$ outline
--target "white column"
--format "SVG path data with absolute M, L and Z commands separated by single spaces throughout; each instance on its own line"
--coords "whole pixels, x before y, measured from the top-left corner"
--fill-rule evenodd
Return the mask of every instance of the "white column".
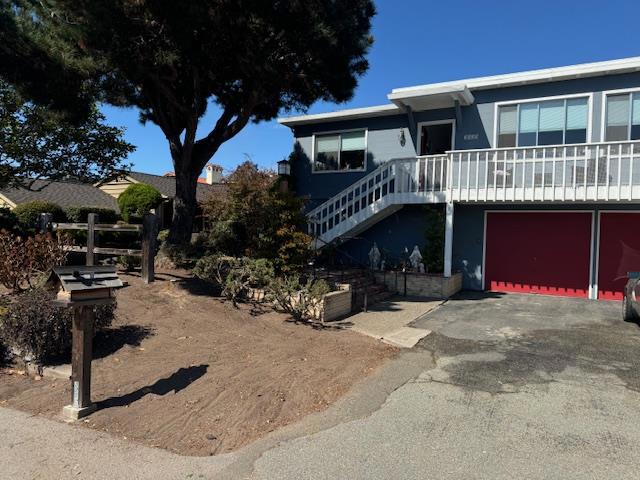
M 450 277 L 452 273 L 452 259 L 453 237 L 454 204 L 451 200 L 446 203 L 445 230 L 444 261 L 444 277 Z

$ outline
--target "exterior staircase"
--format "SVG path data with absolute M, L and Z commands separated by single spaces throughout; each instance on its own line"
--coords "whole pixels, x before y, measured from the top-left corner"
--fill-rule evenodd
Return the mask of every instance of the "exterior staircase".
M 309 213 L 309 233 L 314 239 L 314 248 L 319 249 L 337 239 L 357 235 L 376 223 L 399 210 L 406 204 L 431 203 L 441 203 L 446 201 L 445 187 L 447 171 L 447 155 L 432 156 L 406 159 L 395 159 L 385 163 L 316 208 Z

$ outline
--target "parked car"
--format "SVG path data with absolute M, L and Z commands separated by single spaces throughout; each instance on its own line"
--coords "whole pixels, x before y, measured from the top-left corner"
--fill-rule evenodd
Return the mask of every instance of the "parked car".
M 625 292 L 623 300 L 623 319 L 626 321 L 632 321 L 640 318 L 640 272 L 628 272 L 628 281 L 625 288 Z

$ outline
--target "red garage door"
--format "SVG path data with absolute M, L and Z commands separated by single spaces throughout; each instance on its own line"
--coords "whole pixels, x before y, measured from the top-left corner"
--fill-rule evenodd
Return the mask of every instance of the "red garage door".
M 609 213 L 602 212 L 600 218 L 600 233 L 598 275 L 598 299 L 621 300 L 623 295 L 623 290 L 626 283 L 627 271 L 640 271 L 640 213 L 629 213 L 623 212 Z
M 535 293 L 564 296 L 587 297 L 589 286 L 591 247 L 592 213 L 586 212 L 491 212 L 487 214 L 486 235 L 485 278 L 485 288 L 496 291 Z

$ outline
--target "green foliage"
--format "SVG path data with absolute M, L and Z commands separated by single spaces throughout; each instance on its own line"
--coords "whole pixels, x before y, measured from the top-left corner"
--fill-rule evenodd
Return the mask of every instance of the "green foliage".
M 0 187 L 33 188 L 34 180 L 40 178 L 51 180 L 73 178 L 87 182 L 93 182 L 128 167 L 122 161 L 136 148 L 122 139 L 123 130 L 105 124 L 105 118 L 96 107 L 89 108 L 89 113 L 82 121 L 74 123 L 44 107 L 28 102 L 18 94 L 14 88 L 0 79 Z
M 3 230 L 10 232 L 14 231 L 18 225 L 18 220 L 14 212 L 7 208 L 0 208 L 0 231 Z
M 368 68 L 367 53 L 373 41 L 370 32 L 375 7 L 372 0 L 300 2 L 296 0 L 272 2 L 203 0 L 188 2 L 131 2 L 56 0 L 41 2 L 10 0 L 0 5 L 3 21 L 0 26 L 0 74 L 40 101 L 64 107 L 77 115 L 89 110 L 84 104 L 99 100 L 118 106 L 138 108 L 142 121 L 151 121 L 158 125 L 167 139 L 176 168 L 177 192 L 170 243 L 186 242 L 189 238 L 195 209 L 196 177 L 222 144 L 235 136 L 250 122 L 273 119 L 280 111 L 304 110 L 317 101 L 344 102 L 351 98 L 358 79 Z M 204 117 L 209 105 L 217 105 L 218 118 Z M 42 78 L 50 79 L 55 88 L 43 84 Z
M 268 290 L 268 299 L 273 302 L 276 307 L 289 314 L 296 321 L 316 321 L 319 314 L 323 296 L 331 291 L 329 285 L 323 280 L 314 281 L 310 278 L 304 282 L 299 275 L 292 275 L 275 278 L 270 284 Z
M 306 219 L 303 213 L 303 201 L 290 193 L 283 193 L 279 191 L 272 172 L 259 170 L 257 166 L 250 162 L 244 162 L 229 176 L 228 193 L 224 196 L 218 195 L 207 200 L 203 205 L 203 211 L 213 219 L 213 229 L 207 233 L 206 245 L 209 251 L 218 252 L 231 256 L 248 256 L 254 258 L 267 258 L 274 261 L 278 270 L 285 272 L 300 271 L 311 257 L 311 239 L 303 230 L 306 225 Z
M 141 217 L 152 209 L 157 207 L 162 201 L 162 195 L 157 189 L 149 185 L 141 183 L 129 185 L 119 196 L 118 199 L 118 205 L 121 213 L 125 221 L 129 222 L 134 217 Z
M 126 271 L 133 271 L 136 267 L 140 267 L 141 263 L 141 257 L 137 256 L 127 255 L 119 256 L 117 260 L 119 265 Z
M 220 255 L 209 255 L 199 259 L 193 270 L 195 276 L 220 288 L 223 295 L 235 304 L 241 298 L 245 296 L 249 288 L 263 288 L 271 282 L 274 276 L 274 268 L 272 262 L 267 259 L 253 259 L 245 257 L 237 258 Z
M 49 202 L 40 200 L 29 202 L 16 206 L 13 211 L 18 221 L 18 223 L 21 229 L 26 232 L 35 231 L 39 218 L 41 213 L 50 213 L 54 222 L 66 222 L 66 215 L 62 208 L 56 204 Z
M 426 207 L 427 223 L 427 228 L 425 233 L 426 245 L 422 252 L 423 260 L 428 273 L 442 273 L 444 270 L 444 246 L 445 224 L 445 213 L 442 207 L 433 206 Z
M 71 207 L 66 209 L 66 215 L 69 222 L 80 223 L 86 223 L 88 218 L 89 213 L 93 213 L 97 214 L 99 223 L 108 224 L 115 224 L 121 218 L 115 210 L 106 208 L 86 207 Z
M 23 357 L 30 357 L 39 364 L 44 364 L 58 360 L 69 354 L 71 346 L 71 335 L 72 309 L 57 307 L 52 302 L 54 295 L 50 292 L 41 288 L 26 290 L 16 297 L 9 305 L 0 317 L 0 338 L 9 346 L 21 351 Z M 109 327 L 113 321 L 116 305 L 96 306 L 96 331 Z
M 0 231 L 0 284 L 13 292 L 20 292 L 23 288 L 36 286 L 47 278 L 54 266 L 63 265 L 68 253 L 63 249 L 68 240 L 63 236 L 59 242 L 49 234 L 40 234 L 30 237 L 24 238 L 5 231 Z

